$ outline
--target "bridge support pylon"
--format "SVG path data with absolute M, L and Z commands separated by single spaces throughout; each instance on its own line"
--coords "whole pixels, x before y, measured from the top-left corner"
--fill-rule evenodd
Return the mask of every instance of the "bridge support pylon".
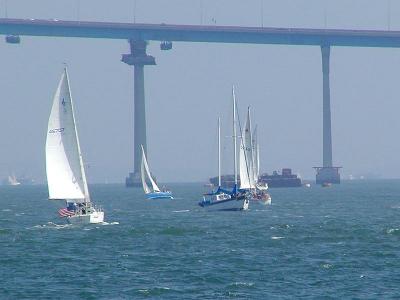
M 133 172 L 129 173 L 128 177 L 126 177 L 126 187 L 140 187 L 141 185 L 140 171 L 141 153 L 141 145 L 143 145 L 146 155 L 147 155 L 146 121 L 145 100 L 144 68 L 147 65 L 156 65 L 155 59 L 153 56 L 147 55 L 146 51 L 147 47 L 147 42 L 143 40 L 129 40 L 131 53 L 122 55 L 121 61 L 129 65 L 134 67 L 134 167 Z
M 330 45 L 321 45 L 322 62 L 323 84 L 323 167 L 315 167 L 317 173 L 316 176 L 316 183 L 324 185 L 325 184 L 340 184 L 340 176 L 339 169 L 342 167 L 334 167 L 332 160 L 332 145 L 331 122 L 330 92 Z

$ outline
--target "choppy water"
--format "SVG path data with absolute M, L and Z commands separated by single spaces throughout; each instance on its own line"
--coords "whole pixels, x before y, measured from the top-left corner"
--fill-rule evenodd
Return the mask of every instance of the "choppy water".
M 55 214 L 62 203 L 48 201 L 46 186 L 16 187 L 0 187 L 0 299 L 262 299 L 325 298 L 400 299 L 400 181 L 351 182 L 325 189 L 320 187 L 271 190 L 273 205 L 269 207 L 253 206 L 246 212 L 206 212 L 196 205 L 203 188 L 198 185 L 172 185 L 176 200 L 145 200 L 141 191 L 114 185 L 91 186 L 92 196 L 106 211 L 106 224 L 80 227 L 66 224 Z

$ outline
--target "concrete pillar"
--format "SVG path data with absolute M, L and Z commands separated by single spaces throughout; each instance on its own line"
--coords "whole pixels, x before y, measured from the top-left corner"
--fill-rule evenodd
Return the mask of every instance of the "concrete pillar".
M 333 167 L 332 152 L 332 144 L 331 121 L 330 93 L 330 45 L 321 45 L 322 62 L 323 84 L 323 167 L 315 167 L 317 172 L 316 177 L 316 183 L 324 185 L 333 183 L 337 184 L 340 183 L 340 176 L 339 171 L 340 167 Z
M 321 46 L 322 60 L 323 86 L 323 167 L 332 167 L 332 146 L 331 123 L 330 93 L 330 46 Z
M 147 55 L 146 50 L 147 46 L 147 42 L 142 40 L 129 40 L 131 53 L 122 56 L 122 61 L 127 64 L 134 67 L 134 166 L 133 173 L 130 173 L 126 180 L 126 186 L 131 187 L 137 187 L 141 186 L 140 173 L 141 151 L 141 146 L 142 144 L 147 155 L 146 122 L 145 103 L 144 65 L 155 65 L 155 57 Z

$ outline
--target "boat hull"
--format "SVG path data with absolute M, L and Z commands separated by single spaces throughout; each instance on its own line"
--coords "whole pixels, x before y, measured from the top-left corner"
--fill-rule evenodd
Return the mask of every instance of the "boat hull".
M 173 197 L 171 192 L 164 192 L 154 193 L 155 192 L 147 194 L 146 195 L 147 199 L 173 199 Z
M 79 214 L 68 217 L 67 219 L 70 224 L 94 224 L 103 223 L 104 221 L 104 212 L 102 211 L 95 211 L 87 214 L 81 215 L 79 215 Z
M 216 202 L 205 201 L 199 202 L 199 206 L 203 207 L 204 208 L 208 211 L 236 211 L 247 210 L 249 206 L 249 200 L 247 199 L 242 199 L 238 200 L 234 199 L 227 199 L 229 200 L 215 201 Z

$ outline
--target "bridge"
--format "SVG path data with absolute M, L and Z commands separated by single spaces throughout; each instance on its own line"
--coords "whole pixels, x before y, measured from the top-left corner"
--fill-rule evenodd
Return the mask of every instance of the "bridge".
M 321 48 L 323 84 L 323 167 L 316 167 L 317 173 L 316 180 L 318 184 L 331 183 L 340 183 L 339 167 L 333 167 L 332 152 L 330 94 L 330 50 L 332 46 L 363 47 L 389 47 L 396 48 L 400 47 L 400 31 L 368 30 L 318 29 L 255 27 L 188 25 L 154 24 L 95 22 L 28 19 L 0 19 L 0 34 L 7 35 L 12 37 L 27 36 L 63 37 L 86 38 L 115 39 L 129 40 L 131 53 L 122 55 L 122 62 L 134 67 L 134 170 L 127 178 L 126 184 L 132 186 L 140 184 L 139 176 L 141 155 L 140 145 L 144 145 L 145 151 L 147 150 L 145 108 L 144 65 L 156 65 L 155 58 L 146 53 L 147 41 L 174 42 L 236 43 L 257 44 L 299 45 L 316 46 Z
M 400 47 L 400 31 L 364 30 L 320 29 L 282 28 L 255 27 L 188 25 L 152 24 L 126 23 L 96 22 L 50 20 L 22 19 L 0 19 L 0 34 L 10 35 L 60 37 L 91 38 L 160 41 L 227 43 L 269 44 L 292 45 L 303 45 L 318 46 L 322 45 L 360 47 Z

